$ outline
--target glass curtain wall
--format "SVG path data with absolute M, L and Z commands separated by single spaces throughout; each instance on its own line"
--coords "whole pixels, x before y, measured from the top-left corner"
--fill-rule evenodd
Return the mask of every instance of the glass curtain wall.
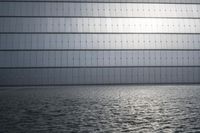
M 143 0 L 138 2 L 138 0 L 101 0 L 91 1 L 87 0 L 67 1 L 40 0 L 12 1 L 0 0 L 0 86 L 64 85 L 103 84 L 195 84 L 200 83 L 200 2 L 196 0 L 184 0 L 180 1 L 174 0 Z

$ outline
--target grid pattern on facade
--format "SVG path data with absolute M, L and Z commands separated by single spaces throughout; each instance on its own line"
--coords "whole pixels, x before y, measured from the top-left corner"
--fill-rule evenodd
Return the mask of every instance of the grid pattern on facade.
M 103 0 L 89 1 L 85 0 L 73 1 L 58 1 L 48 0 L 38 1 L 24 0 L 25 1 L 16 0 L 10 1 L 0 0 L 0 86 L 53 85 L 73 85 L 96 84 L 192 84 L 200 83 L 200 2 L 197 0 L 147 0 L 140 1 L 134 0 L 129 1 L 115 0 Z

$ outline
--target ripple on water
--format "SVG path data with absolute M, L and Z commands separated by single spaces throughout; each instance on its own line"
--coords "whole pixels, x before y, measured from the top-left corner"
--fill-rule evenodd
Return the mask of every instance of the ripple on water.
M 118 86 L 87 86 L 79 87 L 72 86 L 74 87 L 61 87 L 57 88 L 53 87 L 47 88 L 29 88 L 7 89 L 2 89 L 0 92 L 0 132 L 176 132 L 196 132 L 200 131 L 200 86 Z

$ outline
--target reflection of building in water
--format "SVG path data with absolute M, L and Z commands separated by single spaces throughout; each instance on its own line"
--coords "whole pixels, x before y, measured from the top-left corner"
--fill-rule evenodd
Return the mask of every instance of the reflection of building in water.
M 186 0 L 178 2 L 175 0 L 168 1 L 162 0 L 145 0 L 138 2 L 135 0 L 124 1 L 114 0 L 82 1 L 38 1 L 17 1 L 10 2 L 0 1 L 0 76 L 0 85 L 57 85 L 80 84 L 104 84 L 149 83 L 200 83 L 200 4 L 193 0 Z

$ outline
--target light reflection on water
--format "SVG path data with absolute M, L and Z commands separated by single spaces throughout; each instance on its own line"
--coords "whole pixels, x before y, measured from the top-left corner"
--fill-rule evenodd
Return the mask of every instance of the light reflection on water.
M 200 131 L 200 86 L 86 86 L 78 87 L 75 86 L 71 87 L 57 87 L 29 88 L 7 89 L 0 89 L 0 132 L 176 132 L 174 131 L 183 132 L 191 131 L 195 132 Z

